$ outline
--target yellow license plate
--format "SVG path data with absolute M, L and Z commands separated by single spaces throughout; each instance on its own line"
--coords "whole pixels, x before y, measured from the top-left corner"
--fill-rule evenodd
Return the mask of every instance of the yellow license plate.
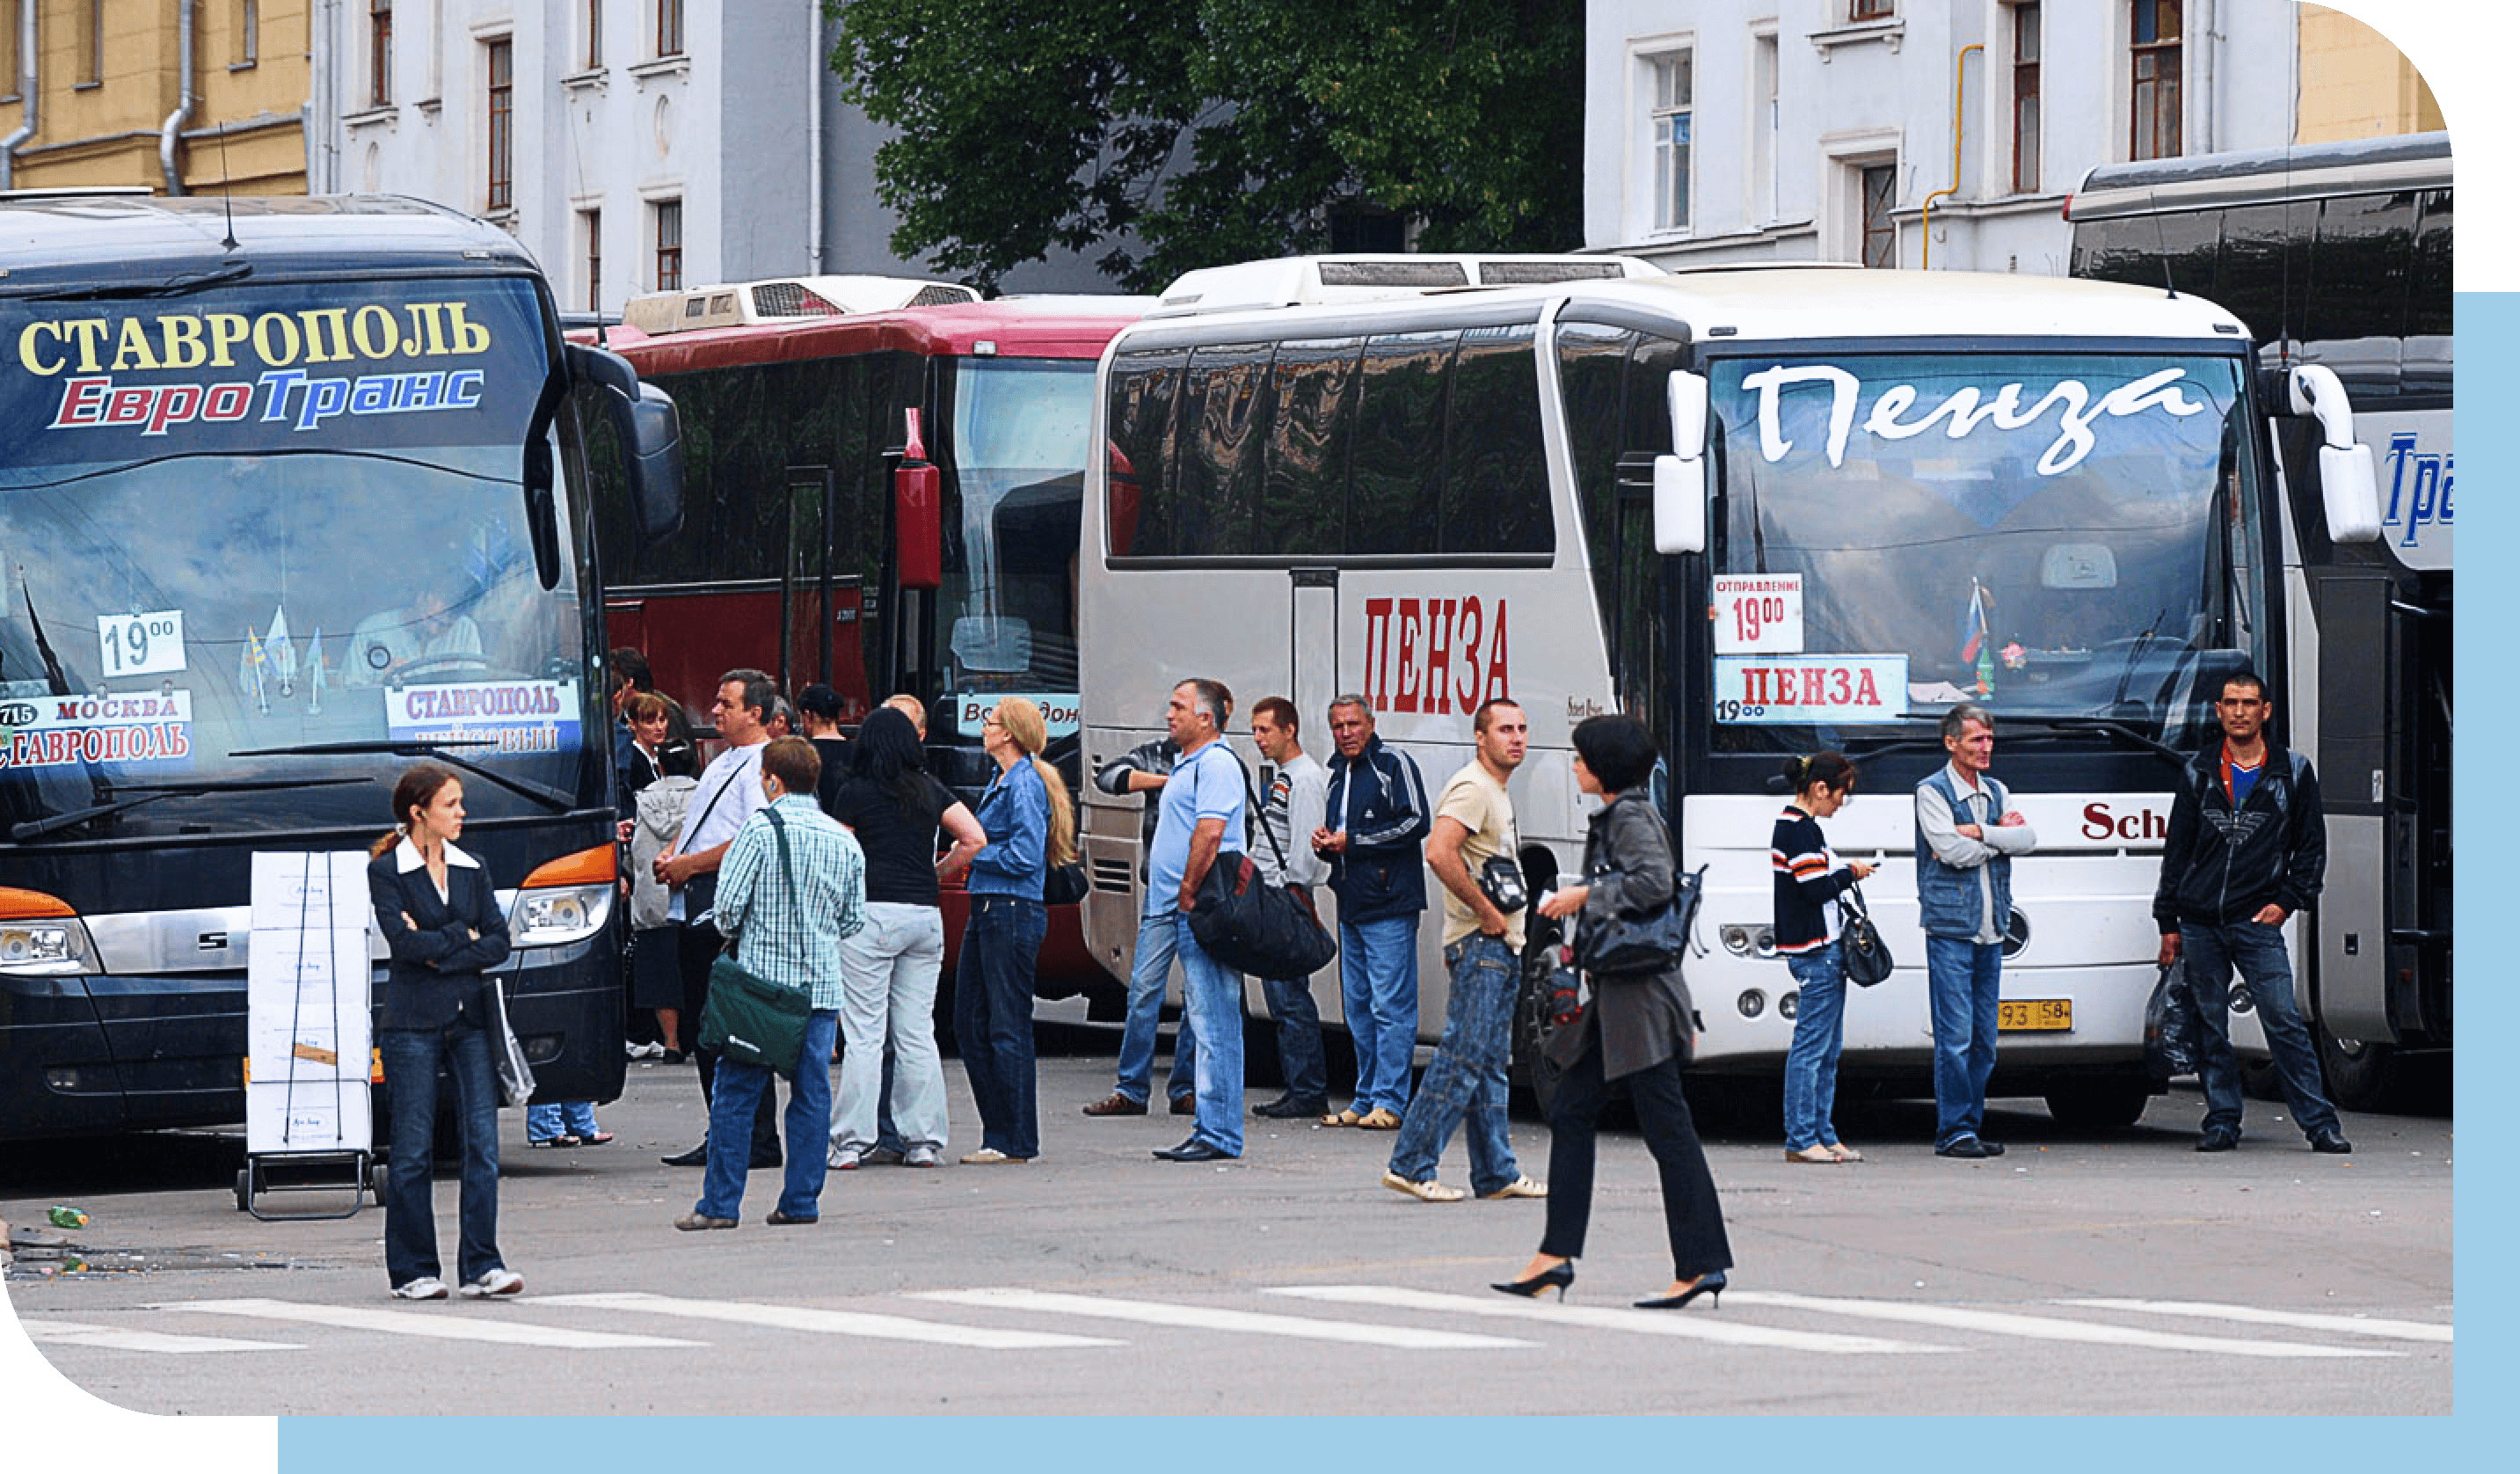
M 2005 999 L 1999 1002 L 1999 1032 L 2041 1031 L 2071 1031 L 2073 1002 L 2069 999 Z

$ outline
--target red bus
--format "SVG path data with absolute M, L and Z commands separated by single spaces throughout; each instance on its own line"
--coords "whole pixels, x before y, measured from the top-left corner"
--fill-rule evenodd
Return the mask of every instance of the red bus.
M 705 287 L 637 299 L 601 340 L 675 398 L 685 429 L 688 518 L 675 537 L 642 543 L 628 502 L 599 477 L 596 529 L 609 644 L 642 649 L 661 689 L 703 718 L 721 671 L 749 665 L 774 673 L 788 693 L 819 680 L 839 692 L 849 725 L 893 692 L 911 692 L 927 706 L 930 770 L 972 802 L 995 772 L 979 746 L 980 715 L 998 696 L 1020 694 L 1037 701 L 1050 720 L 1050 756 L 1078 786 L 1075 591 L 1082 491 L 1095 365 L 1107 342 L 1152 303 L 1123 297 L 1011 298 L 987 302 L 953 283 L 865 277 L 813 277 Z M 1102 981 L 1072 907 L 1055 908 L 1040 969 L 1042 991 L 1057 996 Z M 961 891 L 945 895 L 949 979 L 966 910 Z

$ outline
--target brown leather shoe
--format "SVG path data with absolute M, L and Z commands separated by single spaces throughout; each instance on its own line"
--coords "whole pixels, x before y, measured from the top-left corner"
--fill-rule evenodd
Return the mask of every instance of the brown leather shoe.
M 1170 1104 L 1170 1114 L 1177 1116 L 1193 1116 L 1196 1112 L 1194 1095 L 1185 1094 L 1171 1097 Z
M 1091 1117 L 1146 1116 L 1149 1111 L 1147 1102 L 1133 1100 L 1121 1093 L 1115 1091 L 1104 1098 L 1082 1107 L 1082 1114 Z

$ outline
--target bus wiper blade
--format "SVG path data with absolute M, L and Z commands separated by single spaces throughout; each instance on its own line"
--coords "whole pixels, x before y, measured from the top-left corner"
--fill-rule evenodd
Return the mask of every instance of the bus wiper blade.
M 227 792 L 251 792 L 370 783 L 368 776 L 334 778 L 296 778 L 211 780 L 177 783 L 121 785 L 132 796 L 15 825 L 9 834 L 14 841 L 24 842 L 168 798 Z
M 176 298 L 248 278 L 253 274 L 253 264 L 247 261 L 233 261 L 204 271 L 172 277 L 162 282 L 114 284 L 34 294 L 22 299 L 40 301 L 73 301 Z
M 2096 732 L 2116 738 L 2133 748 L 2158 757 L 2183 770 L 2189 760 L 2189 755 L 2148 736 L 2116 717 L 2048 715 L 1997 712 L 1995 715 L 2000 724 L 2032 726 L 2052 733 L 2064 734 Z M 1911 713 L 1902 714 L 1918 719 L 1939 719 L 1938 714 Z
M 334 742 L 230 752 L 230 758 L 292 756 L 356 756 L 379 755 L 432 759 L 477 776 L 497 786 L 539 803 L 558 812 L 568 812 L 576 806 L 573 797 L 562 791 L 527 779 L 513 778 L 459 756 L 449 749 L 459 747 L 476 748 L 497 746 L 494 739 L 465 739 L 448 742 L 386 740 Z

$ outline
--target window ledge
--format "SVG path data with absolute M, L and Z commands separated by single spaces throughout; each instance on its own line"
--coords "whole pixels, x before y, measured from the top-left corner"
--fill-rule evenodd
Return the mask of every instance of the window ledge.
M 626 69 L 633 77 L 643 82 L 663 77 L 688 75 L 691 64 L 688 54 L 679 54 L 633 65 Z
M 571 91 L 581 91 L 590 89 L 603 90 L 608 85 L 608 69 L 600 66 L 560 78 L 561 86 Z
M 442 98 L 433 96 L 416 101 L 414 107 L 425 115 L 433 118 L 439 114 L 443 105 Z
M 257 68 L 257 60 L 248 60 L 229 64 L 227 69 L 231 73 L 253 69 Z
M 1813 32 L 1808 37 L 1824 65 L 1832 61 L 1834 52 L 1839 48 L 1878 41 L 1886 45 L 1891 54 L 1899 53 L 1904 40 L 1905 19 L 1895 17 L 1887 20 L 1859 23 Z
M 398 108 L 391 104 L 380 107 L 372 107 L 344 114 L 340 119 L 343 127 L 355 129 L 380 123 L 393 123 L 398 116 Z
M 514 235 L 517 230 L 520 213 L 514 206 L 498 209 L 482 211 L 479 218 Z

